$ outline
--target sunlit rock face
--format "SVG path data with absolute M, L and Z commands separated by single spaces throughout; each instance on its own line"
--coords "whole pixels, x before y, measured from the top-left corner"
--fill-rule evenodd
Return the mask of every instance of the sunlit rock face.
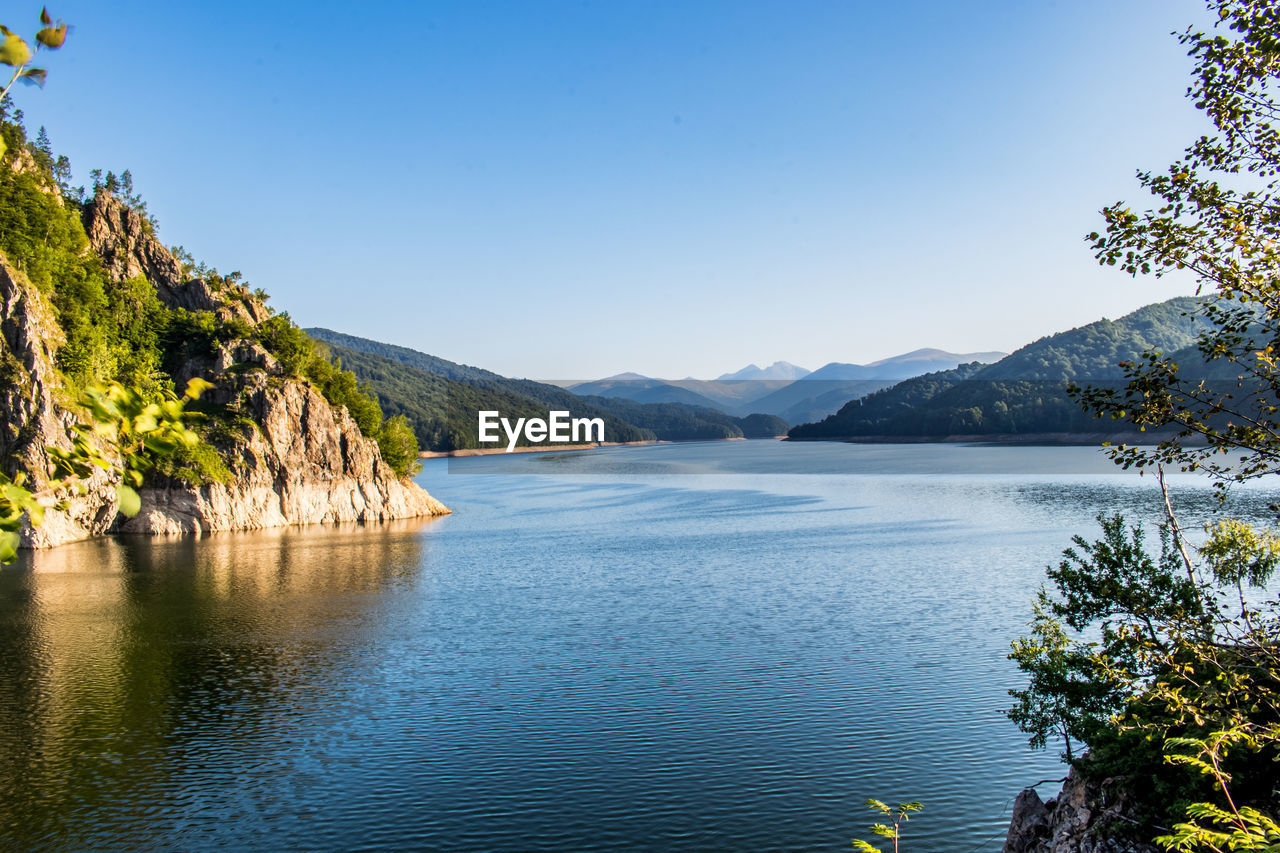
M 288 377 L 272 355 L 254 342 L 241 340 L 224 343 L 211 358 L 189 361 L 175 369 L 174 379 L 179 388 L 196 375 L 213 383 L 205 398 L 208 402 L 234 405 L 251 426 L 232 452 L 222 451 L 233 476 L 228 482 L 193 486 L 175 482 L 140 490 L 143 510 L 132 520 L 119 516 L 113 476 L 104 472 L 88 482 L 87 493 L 73 498 L 66 512 L 49 512 L 42 526 L 23 535 L 26 547 L 49 547 L 113 531 L 158 534 L 254 529 L 309 523 L 372 522 L 445 514 L 448 510 L 416 484 L 398 478 L 382 458 L 375 441 L 363 435 L 344 407 L 333 408 L 307 381 Z M 0 449 L 10 474 L 23 470 L 40 482 L 49 468 L 45 446 L 69 446 L 67 431 L 72 422 L 58 395 L 60 380 L 53 361 L 63 336 L 48 301 L 0 256 L 0 405 L 4 415 L 0 429 Z M 200 278 L 185 279 L 182 266 L 134 212 L 103 190 L 85 208 L 84 221 L 91 248 L 117 283 L 145 276 L 165 304 L 190 311 L 211 311 L 224 320 L 238 320 L 251 327 L 272 316 L 268 308 L 244 287 L 216 292 Z
M 236 478 L 229 483 L 142 490 L 142 512 L 118 526 L 123 533 L 170 533 L 252 529 L 304 523 L 356 521 L 367 522 L 443 514 L 449 511 L 419 486 L 398 479 L 382 459 L 375 442 L 364 437 L 345 409 L 334 410 L 316 390 L 302 382 L 274 380 L 261 372 L 241 375 L 233 385 L 258 427 L 235 459 Z

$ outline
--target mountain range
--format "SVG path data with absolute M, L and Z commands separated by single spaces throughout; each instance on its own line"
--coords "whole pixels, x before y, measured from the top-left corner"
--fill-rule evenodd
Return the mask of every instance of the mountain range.
M 831 363 L 811 372 L 782 361 L 762 368 L 753 364 L 715 380 L 661 380 L 630 372 L 566 387 L 508 377 L 405 348 L 318 328 L 306 332 L 329 346 L 335 361 L 355 374 L 389 414 L 405 414 L 424 448 L 440 450 L 477 447 L 474 420 L 476 409 L 496 409 L 515 417 L 534 417 L 553 407 L 604 419 L 610 441 L 710 439 L 778 435 L 794 424 L 787 434 L 795 439 L 936 438 L 958 435 L 1016 435 L 1099 431 L 1100 426 L 1065 393 L 1068 382 L 1116 382 L 1124 375 L 1118 364 L 1153 349 L 1174 353 L 1194 346 L 1198 298 L 1184 297 L 1144 307 L 1114 321 L 1106 319 L 1036 340 L 1008 355 L 997 352 L 952 353 L 935 349 L 921 349 L 866 364 Z
M 777 361 L 765 368 L 761 368 L 753 363 L 735 372 L 723 374 L 716 379 L 719 381 L 748 380 L 794 380 L 802 378 L 811 372 L 806 369 L 784 361 Z
M 947 436 L 1014 435 L 1105 431 L 1106 426 L 1090 416 L 1066 393 L 1067 383 L 1094 384 L 1119 383 L 1125 374 L 1119 363 L 1136 359 L 1149 350 L 1193 355 L 1198 323 L 1194 315 L 1203 300 L 1192 297 L 1181 297 L 1144 307 L 1114 321 L 1105 319 L 1034 341 L 991 365 L 972 363 L 915 377 L 845 404 L 839 411 L 817 422 L 793 427 L 788 436 L 799 439 L 879 437 L 942 438 Z
M 626 399 L 648 403 L 660 402 L 679 403 L 718 409 L 728 414 L 743 416 L 753 412 L 776 415 L 792 425 L 820 419 L 836 411 L 848 401 L 887 387 L 903 379 L 976 361 L 995 362 L 1007 355 L 1001 351 L 959 354 L 936 349 L 920 349 L 864 365 L 833 362 L 811 372 L 788 362 L 778 361 L 764 369 L 752 364 L 714 380 L 664 380 L 633 373 L 624 373 L 598 380 L 566 385 L 573 393 Z
M 326 345 L 339 366 L 354 373 L 364 387 L 373 392 L 387 415 L 405 415 L 424 450 L 447 451 L 481 447 L 476 432 L 476 411 L 495 410 L 509 418 L 544 417 L 549 409 L 570 411 L 577 417 L 601 417 L 605 422 L 605 434 L 609 442 L 657 440 L 698 440 L 783 435 L 789 424 L 773 416 L 736 417 L 716 408 L 666 401 L 636 401 L 575 393 L 555 385 L 505 377 L 491 371 L 453 362 L 408 348 L 313 327 L 306 334 Z
M 951 369 L 963 364 L 974 362 L 993 363 L 1005 357 L 1006 353 L 996 351 L 961 354 L 926 348 L 862 365 L 832 362 L 803 377 L 808 381 L 827 380 L 870 380 L 875 381 L 892 380 L 896 381 L 927 373 Z

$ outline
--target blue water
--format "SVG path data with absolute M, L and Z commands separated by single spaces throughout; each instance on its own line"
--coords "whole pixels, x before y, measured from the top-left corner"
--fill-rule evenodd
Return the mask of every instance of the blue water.
M 1093 448 L 805 445 L 761 441 L 618 448 L 592 452 L 430 461 L 419 479 L 456 512 L 445 519 L 369 527 L 312 528 L 167 541 L 131 538 L 82 543 L 31 556 L 0 572 L 0 828 L 6 849 L 789 850 L 845 850 L 870 821 L 865 798 L 926 803 L 905 833 L 908 851 L 998 851 L 1012 799 L 1024 785 L 1063 775 L 1055 751 L 1035 753 L 1000 713 L 1019 676 L 1004 655 L 1024 626 L 1045 566 L 1104 509 L 1151 515 L 1158 509 L 1152 479 L 1119 473 Z M 1203 483 L 1182 479 L 1175 493 L 1191 517 L 1211 506 Z

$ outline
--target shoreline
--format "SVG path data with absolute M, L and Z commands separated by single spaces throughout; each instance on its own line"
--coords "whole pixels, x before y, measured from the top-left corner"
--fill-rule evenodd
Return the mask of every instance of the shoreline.
M 449 458 L 511 453 L 548 452 L 559 452 L 594 449 L 601 447 L 636 446 L 673 443 L 668 441 L 654 440 L 627 442 L 598 442 L 574 444 L 560 444 L 548 446 L 518 446 L 508 452 L 504 447 L 462 449 L 447 451 L 421 451 L 418 455 L 420 459 L 437 458 Z
M 519 446 L 508 452 L 504 447 L 484 448 L 472 448 L 449 451 L 420 451 L 418 455 L 419 459 L 436 458 L 451 458 L 486 455 L 514 453 L 541 453 L 586 450 L 604 447 L 645 446 L 650 445 L 729 441 L 745 441 L 762 439 L 771 440 L 785 440 L 785 435 L 776 436 L 746 437 L 745 436 L 710 439 L 669 440 L 652 440 L 625 442 L 601 442 L 539 446 Z
M 1085 433 L 1053 432 L 1018 434 L 961 434 L 921 436 L 870 435 L 864 436 L 800 437 L 788 437 L 783 440 L 791 442 L 830 442 L 864 444 L 914 444 L 937 443 L 964 443 L 991 446 L 1025 445 L 1046 446 L 1088 446 L 1109 444 L 1114 447 L 1121 444 L 1140 445 L 1153 445 L 1165 438 L 1171 437 L 1174 433 L 1124 431 L 1120 432 L 1095 432 Z M 1195 444 L 1194 438 L 1187 443 Z

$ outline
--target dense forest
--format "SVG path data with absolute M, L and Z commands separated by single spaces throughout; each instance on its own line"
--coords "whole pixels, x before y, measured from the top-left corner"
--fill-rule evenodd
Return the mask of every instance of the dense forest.
M 494 447 L 478 442 L 477 413 L 482 410 L 494 410 L 513 421 L 517 418 L 547 418 L 549 408 L 569 410 L 577 417 L 600 417 L 604 419 L 606 441 L 619 442 L 655 440 L 655 435 L 585 403 L 565 391 L 566 401 L 547 403 L 513 391 L 505 383 L 486 379 L 460 381 L 391 359 L 330 343 L 329 347 L 335 364 L 352 371 L 377 398 L 384 412 L 405 417 L 425 450 L 441 451 Z M 465 375 L 478 369 L 455 366 L 454 375 Z M 517 444 L 523 446 L 529 444 L 522 435 Z
M 1144 307 L 1116 321 L 1104 320 L 1037 340 L 992 365 L 971 364 L 910 379 L 849 403 L 824 420 L 794 427 L 788 436 L 807 439 L 877 436 L 923 438 L 956 435 L 1015 435 L 1106 431 L 1110 427 L 1085 413 L 1066 392 L 1069 382 L 1107 386 L 1122 380 L 1121 362 L 1137 358 L 1147 351 L 1182 352 L 1192 359 L 1198 324 L 1194 314 L 1203 301 L 1189 296 Z

